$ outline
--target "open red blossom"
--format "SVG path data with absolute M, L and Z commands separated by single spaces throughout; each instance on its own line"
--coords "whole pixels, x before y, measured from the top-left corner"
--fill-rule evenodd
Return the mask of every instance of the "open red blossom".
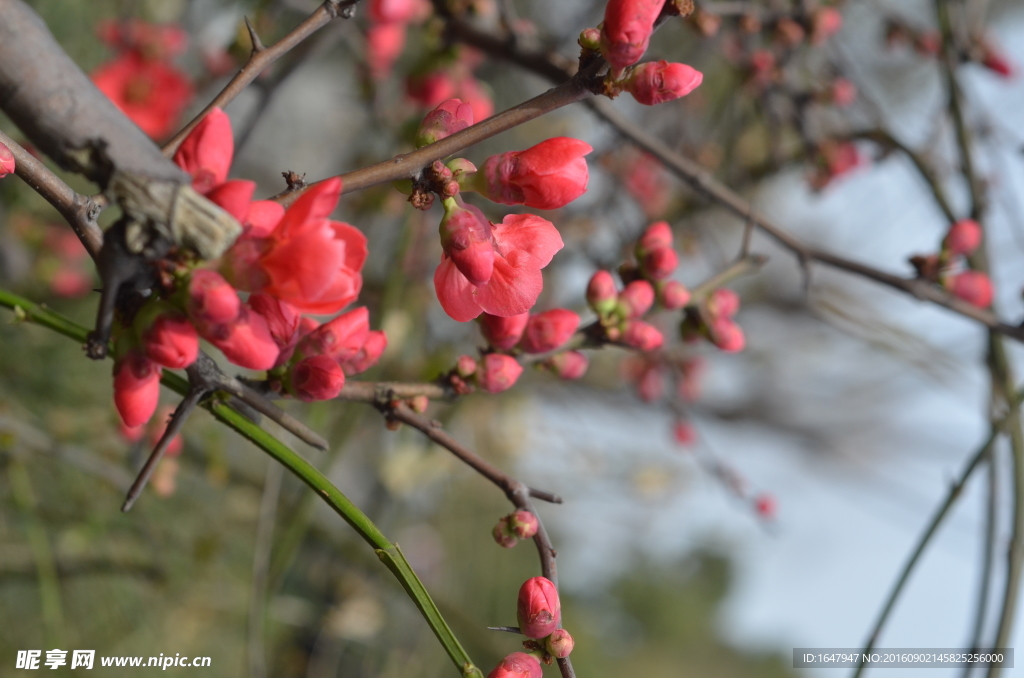
M 507 355 L 493 353 L 485 355 L 482 361 L 481 368 L 477 376 L 480 387 L 490 393 L 498 393 L 513 387 L 524 369 L 513 357 Z
M 655 105 L 676 99 L 688 94 L 701 84 L 703 77 L 702 73 L 685 64 L 662 61 L 644 63 L 634 69 L 625 83 L 625 87 L 640 104 L 647 105 Z
M 252 311 L 262 316 L 266 322 L 272 338 L 280 350 L 275 366 L 282 365 L 290 359 L 294 351 L 299 335 L 300 314 L 294 307 L 265 293 L 254 293 L 248 298 L 248 303 Z
M 328 356 L 320 355 L 303 359 L 294 366 L 290 373 L 290 390 L 297 397 L 306 402 L 325 400 L 336 398 L 345 384 L 345 376 L 340 366 Z
M 159 398 L 161 367 L 137 350 L 132 350 L 115 361 L 113 385 L 115 405 L 126 427 L 131 428 L 139 427 L 149 421 L 156 409 Z
M 522 652 L 515 652 L 505 657 L 498 666 L 489 673 L 487 678 L 542 678 L 543 672 L 539 660 L 533 656 Z
M 467 175 L 465 188 L 478 191 L 494 202 L 507 205 L 523 204 L 536 209 L 557 209 L 576 199 L 586 191 L 589 178 L 587 163 L 584 157 L 594 149 L 583 141 L 566 137 L 554 137 L 523 151 L 514 151 L 492 156 L 486 160 L 479 173 Z
M 609 0 L 605 12 L 600 41 L 602 54 L 612 67 L 619 71 L 638 62 L 647 49 L 655 22 L 666 0 Z
M 249 213 L 251 202 L 256 186 L 255 182 L 244 180 L 229 180 L 213 188 L 206 194 L 208 199 L 225 210 L 240 223 L 244 223 Z
M 14 155 L 8 147 L 2 143 L 0 143 L 0 178 L 6 176 L 15 172 L 16 164 Z
M 520 588 L 517 603 L 517 616 L 521 633 L 529 638 L 536 639 L 544 638 L 551 634 L 559 625 L 561 618 L 561 612 L 558 592 L 553 582 L 544 577 L 534 577 L 527 580 Z
M 474 113 L 473 108 L 470 104 L 455 98 L 443 102 L 424 117 L 416 136 L 416 147 L 421 147 L 435 142 L 470 126 L 474 121 Z
M 522 349 L 528 353 L 543 353 L 557 349 L 566 343 L 574 334 L 580 323 L 580 317 L 575 313 L 566 309 L 553 309 L 530 317 L 525 329 L 522 341 Z
M 268 370 L 274 367 L 280 354 L 280 350 L 271 333 L 267 322 L 262 315 L 253 311 L 247 306 L 243 305 L 237 318 L 228 324 L 203 326 L 199 328 L 202 335 L 222 352 L 229 361 L 238 366 L 254 370 Z
M 241 302 L 235 289 L 217 272 L 203 269 L 193 271 L 189 284 L 188 291 L 187 310 L 190 317 L 200 324 L 224 324 L 233 321 L 239 314 Z
M 972 219 L 962 219 L 952 225 L 943 243 L 945 248 L 955 255 L 969 255 L 980 246 L 982 238 L 982 231 L 980 225 Z
M 530 318 L 529 312 L 506 317 L 495 316 L 484 312 L 479 319 L 482 334 L 492 347 L 501 350 L 508 350 L 518 344 Z
M 361 270 L 367 256 L 366 237 L 357 229 L 349 224 L 333 221 L 327 218 L 334 209 L 341 194 L 342 182 L 336 177 L 316 185 L 301 196 L 286 212 L 264 243 L 248 237 L 229 252 L 228 259 L 234 259 L 232 270 L 248 267 L 262 274 L 251 276 L 246 280 L 233 279 L 236 285 L 255 284 L 250 291 L 262 291 L 289 303 L 301 312 L 319 314 L 336 313 L 355 300 L 362 286 Z M 253 255 L 254 261 L 244 261 L 246 251 Z
M 371 333 L 369 327 L 369 313 L 367 307 L 360 307 L 340 315 L 312 330 L 299 341 L 299 350 L 302 356 L 326 355 L 342 364 L 357 360 Z
M 225 112 L 219 108 L 214 108 L 203 118 L 182 143 L 174 157 L 174 162 L 193 177 L 193 189 L 205 195 L 214 188 L 225 182 L 233 160 L 234 144 L 230 120 Z
M 484 312 L 504 317 L 525 313 L 534 305 L 543 287 L 541 271 L 563 246 L 560 234 L 550 222 L 534 214 L 507 215 L 501 224 L 491 224 L 492 240 L 495 255 L 493 272 L 487 283 L 480 285 L 472 284 L 447 254 L 442 255 L 442 260 L 434 275 L 435 290 L 442 306 L 449 316 L 460 322 L 471 320 Z
M 402 23 L 380 23 L 369 26 L 366 36 L 366 57 L 370 73 L 373 78 L 379 80 L 386 78 L 391 72 L 396 62 L 401 55 L 406 41 L 406 26 Z
M 988 308 L 992 303 L 994 294 L 991 280 L 984 272 L 971 270 L 967 270 L 952 277 L 947 285 L 954 295 L 980 308 Z
M 184 74 L 166 62 L 146 60 L 136 53 L 127 52 L 108 62 L 92 73 L 92 81 L 118 108 L 148 135 L 153 138 L 163 138 L 172 132 L 179 117 L 193 96 L 192 84 Z

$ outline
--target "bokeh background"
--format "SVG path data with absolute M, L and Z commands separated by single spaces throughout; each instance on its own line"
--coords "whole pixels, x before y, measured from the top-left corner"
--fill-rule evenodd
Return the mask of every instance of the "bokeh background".
M 565 623 L 578 641 L 572 657 L 579 676 L 742 676 L 837 675 L 790 668 L 792 647 L 859 647 L 912 544 L 956 473 L 987 435 L 984 332 L 963 318 L 847 275 L 814 266 L 807 287 L 793 257 L 757 235 L 752 249 L 771 258 L 760 274 L 737 282 L 748 349 L 735 356 L 702 344 L 677 349 L 702 365 L 697 400 L 647 403 L 637 397 L 632 370 L 617 349 L 593 353 L 588 377 L 571 385 L 529 370 L 513 392 L 432 405 L 431 413 L 485 457 L 567 501 L 540 509 L 558 548 Z M 0 673 L 13 676 L 17 649 L 95 649 L 99 655 L 210 655 L 212 676 L 452 676 L 451 664 L 394 579 L 340 519 L 250 445 L 199 412 L 184 429 L 185 452 L 127 516 L 118 509 L 145 450 L 122 439 L 111 400 L 110 365 L 88 361 L 72 341 L 6 316 L 0 330 Z M 907 159 L 858 142 L 861 164 L 815 191 L 804 143 L 776 102 L 755 89 L 730 54 L 729 30 L 709 38 L 685 22 L 670 22 L 652 40 L 651 56 L 689 63 L 706 73 L 703 87 L 685 100 L 647 110 L 622 97 L 614 104 L 680 151 L 700 160 L 793 233 L 825 249 L 908 275 L 908 255 L 935 251 L 948 225 Z M 507 551 L 492 543 L 489 530 L 508 505 L 494 488 L 412 430 L 387 431 L 375 409 L 355 402 L 288 406 L 332 442 L 322 456 L 275 430 L 317 465 L 404 550 L 470 654 L 487 669 L 518 645 L 515 639 L 484 627 L 515 623 L 515 591 L 537 568 L 530 544 Z M 239 146 L 232 176 L 258 181 L 260 196 L 281 191 L 283 169 L 321 178 L 404 152 L 423 111 L 405 97 L 403 79 L 440 48 L 435 27 L 414 28 L 393 76 L 373 82 L 363 67 L 365 16 L 328 25 L 295 67 L 289 61 L 229 106 Z M 583 309 L 583 289 L 594 268 L 615 266 L 653 217 L 668 217 L 684 255 L 678 276 L 697 285 L 736 256 L 744 226 L 666 175 L 655 177 L 666 202 L 658 213 L 628 190 L 638 157 L 580 105 L 509 131 L 465 153 L 472 161 L 564 134 L 591 142 L 591 189 L 553 217 L 567 245 L 545 272 L 544 305 Z M 860 96 L 850 108 L 810 107 L 806 133 L 827 139 L 881 124 L 934 161 L 960 209 L 965 205 L 936 62 L 885 38 L 893 16 L 924 29 L 935 27 L 932 2 L 850 0 L 843 5 L 844 28 L 830 44 L 799 57 L 800 87 L 823 87 L 839 73 L 856 84 Z M 371 239 L 363 296 L 376 326 L 388 332 L 390 349 L 366 379 L 430 380 L 481 343 L 474 325 L 452 322 L 437 305 L 430 279 L 441 249 L 434 234 L 441 211 L 416 212 L 392 188 L 380 187 L 343 197 L 339 213 Z M 269 43 L 316 6 L 306 1 L 226 2 L 219 0 L 38 0 L 32 3 L 76 62 L 89 72 L 112 56 L 94 32 L 101 19 L 132 17 L 183 25 L 192 41 L 179 63 L 198 83 L 193 113 L 226 81 L 209 73 L 210 54 L 245 55 L 241 16 L 251 16 Z M 1001 314 L 1019 319 L 1024 278 L 1024 82 L 969 65 L 964 71 L 973 121 L 985 129 L 979 159 L 993 191 L 989 239 Z M 978 474 L 916 572 L 879 644 L 884 647 L 968 646 L 982 557 L 983 476 Z M 0 181 L 0 282 L 88 325 L 99 295 L 68 298 L 55 278 L 69 263 L 54 254 L 62 227 L 56 214 L 17 179 Z M 577 31 L 600 22 L 603 2 L 511 0 L 529 42 L 572 58 Z M 991 1 L 976 18 L 1011 62 L 1024 67 L 1024 8 L 1011 0 Z M 544 90 L 547 83 L 506 63 L 486 60 L 476 71 L 500 111 Z M 671 435 L 681 407 L 698 434 L 695 444 L 681 447 Z M 496 5 L 471 2 L 483 27 L 497 25 Z M 778 502 L 773 517 L 758 514 L 751 498 L 769 494 Z M 1000 497 L 1008 497 L 1006 450 L 1000 450 Z M 1001 512 L 997 538 L 1008 539 L 1008 513 Z

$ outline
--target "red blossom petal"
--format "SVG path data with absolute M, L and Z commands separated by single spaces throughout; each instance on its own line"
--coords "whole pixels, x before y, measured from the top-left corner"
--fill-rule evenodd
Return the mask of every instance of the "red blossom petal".
M 496 257 L 494 264 L 494 271 L 490 280 L 487 284 L 476 288 L 476 301 L 483 310 L 493 315 L 505 317 L 524 313 L 533 307 L 543 288 L 543 280 L 540 269 L 536 267 L 528 254 L 520 250 L 514 250 L 506 258 Z
M 210 191 L 207 196 L 210 201 L 222 208 L 238 221 L 243 223 L 250 209 L 250 202 L 255 191 L 256 186 L 255 182 L 244 180 L 232 180 L 221 184 Z
M 528 254 L 532 265 L 539 269 L 548 265 L 553 257 L 564 245 L 560 234 L 551 222 L 532 214 L 514 214 L 505 216 L 501 224 L 496 224 L 493 229 L 493 236 L 498 253 L 507 257 L 512 250 L 517 250 Z
M 174 157 L 174 162 L 193 177 L 193 187 L 201 193 L 206 193 L 226 180 L 233 159 L 234 143 L 230 120 L 225 112 L 219 108 L 214 108 L 193 130 L 184 141 Z
M 315 185 L 298 198 L 295 203 L 290 206 L 276 229 L 275 237 L 294 237 L 299 232 L 316 225 L 319 221 L 327 218 L 336 207 L 342 191 L 342 180 L 336 176 Z
M 483 310 L 474 297 L 475 287 L 470 284 L 468 280 L 457 268 L 447 255 L 442 255 L 442 260 L 435 271 L 434 278 L 435 291 L 442 307 L 448 315 L 458 322 L 466 322 L 479 316 Z

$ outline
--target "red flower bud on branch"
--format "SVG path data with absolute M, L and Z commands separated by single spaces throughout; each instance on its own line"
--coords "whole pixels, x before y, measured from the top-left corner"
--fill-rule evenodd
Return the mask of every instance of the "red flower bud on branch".
M 601 27 L 600 45 L 602 54 L 615 71 L 619 71 L 638 62 L 646 50 L 654 28 L 654 24 L 664 4 L 664 0 L 609 0 L 605 10 L 604 21 Z
M 531 655 L 520 652 L 515 652 L 505 657 L 498 666 L 489 673 L 487 678 L 542 678 L 543 672 L 539 660 Z
M 557 349 L 566 343 L 574 334 L 580 323 L 580 317 L 574 312 L 564 309 L 553 309 L 548 311 L 529 317 L 521 343 L 524 351 L 528 353 L 543 353 Z
M 618 292 L 612 274 L 605 270 L 599 270 L 593 274 L 588 284 L 586 295 L 588 305 L 600 315 L 606 315 L 614 309 L 618 299 Z
M 663 61 L 649 62 L 635 67 L 624 83 L 625 89 L 642 105 L 655 105 L 676 99 L 689 94 L 701 84 L 703 77 L 702 73 L 685 64 Z
M 345 376 L 340 366 L 327 355 L 316 355 L 302 360 L 293 367 L 290 373 L 290 391 L 303 401 L 308 402 L 332 399 L 338 396 L 345 383 Z
M 0 178 L 6 176 L 15 172 L 16 166 L 15 157 L 9 148 L 0 142 Z
M 949 279 L 947 286 L 954 295 L 980 308 L 987 308 L 992 304 L 994 293 L 990 278 L 985 273 L 980 271 L 969 270 L 958 274 Z
M 527 580 L 520 589 L 517 604 L 517 615 L 520 631 L 529 638 L 538 639 L 547 637 L 557 629 L 561 619 L 561 613 L 559 597 L 557 589 L 551 581 L 543 577 L 534 577 Z
M 474 121 L 473 109 L 471 105 L 458 99 L 450 99 L 445 101 L 424 117 L 416 136 L 416 146 L 421 147 L 436 142 L 472 125 Z
M 513 205 L 524 204 L 529 207 L 548 210 L 562 207 L 582 195 L 587 189 L 589 174 L 585 156 L 593 150 L 589 144 L 576 139 L 565 137 L 554 137 L 523 151 L 515 151 L 493 156 L 487 159 L 478 173 L 464 176 L 460 183 L 463 189 L 477 191 L 498 204 Z
M 962 219 L 952 225 L 943 243 L 944 248 L 954 255 L 969 255 L 980 246 L 982 238 L 982 231 L 980 225 L 972 219 Z
M 529 312 L 507 317 L 494 316 L 484 312 L 479 318 L 482 334 L 492 347 L 501 350 L 508 350 L 518 344 L 530 318 Z
M 655 350 L 662 346 L 664 338 L 661 332 L 656 328 L 648 323 L 637 320 L 630 320 L 622 336 L 622 341 L 627 345 L 642 351 L 647 352 Z
M 485 355 L 478 376 L 478 382 L 481 388 L 490 393 L 498 393 L 513 387 L 524 369 L 513 357 L 507 355 L 493 353 Z
M 546 639 L 545 646 L 546 650 L 551 656 L 557 659 L 568 657 L 574 648 L 574 640 L 567 630 L 563 629 L 557 629 Z
M 660 288 L 659 295 L 660 302 L 666 309 L 673 310 L 679 309 L 685 307 L 689 302 L 691 298 L 690 292 L 682 283 L 673 280 L 667 282 Z
M 619 304 L 622 308 L 624 317 L 629 318 L 637 318 L 643 316 L 653 306 L 655 295 L 653 286 L 647 280 L 635 280 L 627 285 L 619 296 Z
M 567 380 L 575 380 L 583 377 L 589 365 L 589 361 L 586 355 L 578 351 L 567 351 L 556 354 L 543 363 L 550 369 L 556 373 L 559 378 Z
M 127 428 L 135 428 L 147 423 L 156 410 L 159 399 L 161 367 L 140 352 L 134 349 L 115 361 L 113 374 L 114 402 L 124 424 Z
M 235 289 L 216 271 L 200 269 L 193 272 L 189 282 L 187 308 L 190 317 L 197 322 L 203 324 L 226 324 L 236 319 L 240 312 L 241 302 Z

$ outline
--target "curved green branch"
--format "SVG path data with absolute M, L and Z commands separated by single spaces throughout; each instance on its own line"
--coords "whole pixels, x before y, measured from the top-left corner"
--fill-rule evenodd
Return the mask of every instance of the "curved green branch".
M 302 457 L 220 399 L 214 397 L 202 405 L 219 420 L 240 434 L 282 464 L 311 488 L 369 544 L 374 548 L 377 555 L 403 586 L 462 675 L 483 678 L 482 672 L 473 663 L 438 610 L 426 589 L 396 544 L 387 539 L 374 523 L 317 469 Z M 63 316 L 8 291 L 0 290 L 0 305 L 12 310 L 17 320 L 33 322 L 80 342 L 86 342 L 88 330 Z M 189 385 L 186 379 L 168 370 L 164 370 L 161 381 L 165 386 L 182 395 L 188 393 Z

